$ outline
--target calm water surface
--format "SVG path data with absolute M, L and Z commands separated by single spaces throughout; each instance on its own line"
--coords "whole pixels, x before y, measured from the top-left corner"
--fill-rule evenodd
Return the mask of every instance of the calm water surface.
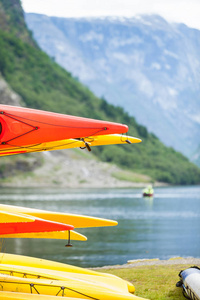
M 2 251 L 15 254 L 20 254 L 54 260 L 84 267 L 90 267 L 107 265 L 122 264 L 127 262 L 127 260 L 145 258 L 153 258 L 168 259 L 175 256 L 194 257 L 200 257 L 200 187 L 179 187 L 155 188 L 155 197 L 152 199 L 146 199 L 142 198 L 140 189 L 79 189 L 75 190 L 59 189 L 1 189 L 0 203 L 4 204 L 15 205 L 62 212 L 74 213 L 113 219 L 118 221 L 118 226 L 105 228 L 98 228 L 82 229 L 76 230 L 88 237 L 88 241 L 84 242 L 73 241 L 73 248 L 67 248 L 63 246 L 67 243 L 63 240 L 18 239 L 6 239 L 1 242 Z

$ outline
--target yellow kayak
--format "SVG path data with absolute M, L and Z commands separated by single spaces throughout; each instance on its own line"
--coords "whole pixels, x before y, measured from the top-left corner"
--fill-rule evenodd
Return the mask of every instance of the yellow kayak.
M 83 283 L 88 284 L 97 284 L 101 286 L 109 288 L 121 292 L 122 290 L 126 292 L 128 291 L 127 282 L 115 276 L 101 276 L 95 275 L 78 273 L 68 272 L 64 272 L 53 270 L 51 272 L 47 269 L 40 269 L 32 267 L 17 266 L 9 265 L 0 265 L 0 275 L 8 275 L 13 276 L 17 278 L 38 279 L 38 277 L 41 281 L 46 280 L 55 280 L 66 281 L 68 285 L 72 284 L 76 284 L 78 286 Z M 134 287 L 132 290 L 134 291 Z M 105 278 L 106 277 L 106 281 Z
M 30 296 L 34 294 L 36 300 L 38 295 L 64 297 L 72 300 L 73 298 L 84 299 L 115 300 L 120 299 L 128 300 L 135 299 L 143 299 L 132 294 L 135 290 L 134 286 L 126 281 L 119 278 L 113 275 L 101 273 L 64 264 L 41 259 L 33 258 L 24 256 L 8 254 L 0 254 L 0 284 L 4 292 L 8 292 L 8 298 L 10 296 L 9 292 L 14 292 L 13 295 L 19 295 L 19 297 L 14 299 L 32 299 Z M 23 298 L 19 298 L 21 294 Z
M 37 238 L 58 239 L 69 239 L 69 232 L 68 230 L 66 231 L 60 231 L 40 232 L 34 232 L 20 233 L 4 234 L 0 234 L 0 238 Z M 17 223 L 21 223 L 26 225 L 26 223 L 34 222 L 37 218 L 28 215 L 20 214 L 4 211 L 0 211 L 0 222 L 1 226 L 7 225 L 10 223 L 14 224 Z M 88 239 L 83 235 L 78 233 L 72 230 L 70 232 L 70 239 L 73 240 L 85 241 Z
M 28 217 L 33 216 L 31 217 L 36 217 L 42 219 L 50 221 L 57 222 L 65 224 L 69 224 L 74 226 L 74 228 L 80 228 L 97 227 L 112 226 L 116 226 L 118 223 L 115 221 L 107 219 L 103 219 L 94 217 L 79 215 L 75 214 L 71 214 L 56 212 L 34 209 L 23 207 L 8 205 L 6 205 L 0 204 L 0 211 L 3 212 L 22 214 Z
M 25 233 L 7 234 L 0 234 L 0 238 L 29 238 L 52 239 L 57 239 L 68 240 L 69 238 L 69 231 L 53 231 L 49 232 L 39 232 Z M 70 240 L 85 241 L 87 240 L 87 237 L 73 230 L 71 230 L 70 233 Z
M 33 272 L 34 268 L 38 270 L 37 272 L 39 273 L 45 270 L 45 271 L 48 275 L 53 274 L 53 279 L 58 278 L 55 275 L 64 276 L 63 274 L 66 273 L 73 273 L 73 276 L 78 276 L 81 274 L 85 275 L 96 276 L 105 278 L 116 278 L 121 281 L 122 280 L 115 276 L 110 274 L 97 272 L 87 269 L 74 266 L 62 263 L 52 261 L 48 260 L 30 257 L 26 256 L 3 253 L 0 253 L 1 271 L 2 271 L 4 267 L 9 265 L 9 267 L 16 268 L 15 270 L 20 269 L 18 270 L 25 270 L 22 268 L 27 268 Z M 124 281 L 128 287 L 128 289 L 132 294 L 135 290 L 135 289 L 133 285 L 128 282 Z M 15 272 L 14 275 L 16 275 Z
M 63 300 L 63 297 L 61 296 L 55 296 L 34 294 L 22 293 L 17 292 L 17 293 L 5 291 L 0 291 L 0 299 L 9 300 L 43 300 Z M 68 300 L 77 300 L 77 298 L 74 298 L 68 297 Z
M 138 138 L 124 135 L 116 134 L 109 134 L 111 135 L 93 136 L 84 138 L 84 141 L 90 144 L 90 146 L 111 145 L 114 144 L 125 144 L 140 143 L 142 140 Z
M 129 136 L 122 135 L 118 134 L 112 134 L 108 135 L 93 136 L 76 139 L 69 139 L 56 141 L 37 144 L 33 145 L 29 145 L 20 147 L 13 147 L 10 149 L 4 150 L 0 150 L 0 156 L 3 156 L 19 154 L 25 153 L 36 152 L 48 151 L 65 149 L 78 148 L 84 148 L 89 146 L 90 147 L 103 145 L 120 144 L 125 144 L 140 143 L 141 139 Z
M 35 220 L 35 218 L 30 216 L 21 214 L 17 214 L 13 211 L 14 212 L 0 211 L 0 223 L 17 223 L 30 222 L 34 222 Z
M 16 206 L 6 205 L 0 204 L 0 217 L 2 214 L 2 220 L 6 221 L 6 216 L 9 216 L 9 222 L 14 222 L 17 220 L 26 220 L 33 221 L 38 218 L 46 221 L 57 222 L 61 224 L 72 225 L 76 228 L 100 227 L 109 226 L 114 226 L 118 224 L 116 221 L 87 216 L 71 214 L 55 212 L 48 211 L 28 208 Z M 87 237 L 72 230 L 69 233 L 68 229 L 67 231 L 50 231 L 36 232 L 12 233 L 0 234 L 0 238 L 31 238 L 60 239 L 64 239 L 64 240 L 68 239 L 68 241 L 73 240 L 86 241 Z
M 40 278 L 40 273 L 38 274 L 38 278 L 29 278 L 3 274 L 1 272 L 0 277 L 0 284 L 3 290 L 5 291 L 35 294 L 57 296 L 86 299 L 100 299 L 104 300 L 106 299 L 110 300 L 119 299 L 129 300 L 134 299 L 141 299 L 129 293 L 128 288 L 125 281 L 118 278 L 106 278 L 103 280 L 95 280 L 100 278 L 99 277 L 89 276 L 82 276 L 82 279 L 74 278 L 66 278 L 66 280 L 60 280 L 46 279 Z M 117 280 L 117 284 L 112 284 L 115 279 Z
M 52 261 L 43 259 L 35 258 L 27 256 L 18 255 L 5 253 L 0 253 L 0 264 L 5 265 L 21 266 L 28 267 L 32 267 L 42 269 L 47 269 L 53 271 L 51 270 L 66 272 L 78 273 L 95 275 L 102 276 L 110 276 L 112 275 L 100 273 L 90 270 L 70 265 L 62 263 Z

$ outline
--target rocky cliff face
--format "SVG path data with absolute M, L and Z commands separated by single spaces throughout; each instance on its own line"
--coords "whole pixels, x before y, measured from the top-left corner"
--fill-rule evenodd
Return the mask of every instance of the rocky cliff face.
M 119 18 L 85 19 L 65 19 L 33 14 L 26 14 L 26 21 L 40 47 L 65 68 L 70 71 L 99 96 L 105 97 L 107 101 L 124 107 L 131 115 L 135 116 L 137 121 L 145 126 L 159 137 L 166 145 L 171 146 L 180 151 L 189 157 L 194 153 L 200 143 L 200 80 L 200 31 L 189 28 L 182 24 L 170 24 L 158 16 L 145 16 L 131 19 Z
M 29 31 L 27 30 L 24 18 L 23 9 L 22 11 L 20 0 L 0 0 L 0 30 L 11 33 L 25 42 L 30 44 L 36 46 L 35 42 L 33 40 Z
M 3 104 L 16 106 L 20 106 L 22 104 L 22 100 L 20 96 L 13 91 L 8 84 L 0 74 L 0 103 Z

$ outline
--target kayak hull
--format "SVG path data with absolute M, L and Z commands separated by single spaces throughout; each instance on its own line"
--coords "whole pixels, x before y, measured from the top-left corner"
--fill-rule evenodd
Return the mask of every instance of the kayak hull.
M 68 139 L 62 140 L 43 143 L 37 144 L 28 145 L 21 147 L 13 147 L 10 149 L 4 150 L 6 149 L 0 149 L 0 156 L 3 156 L 19 154 L 35 152 L 49 151 L 67 149 L 78 148 L 82 148 L 82 149 L 86 147 L 86 142 L 89 146 L 89 147 L 106 145 L 119 144 L 139 143 L 142 141 L 139 139 L 134 137 L 121 135 L 119 134 L 111 134 L 107 135 L 102 135 L 80 138 L 82 139 Z
M 5 291 L 0 291 L 0 299 L 9 300 L 33 300 L 31 299 L 36 300 L 63 300 L 63 298 L 62 296 L 58 296 L 42 295 L 30 294 L 26 293 L 22 293 L 18 292 L 16 293 Z M 77 298 L 73 298 L 69 297 L 66 299 L 71 300 L 77 300 Z
M 73 138 L 78 138 L 117 133 L 124 133 L 128 131 L 128 126 L 122 124 L 85 118 L 61 114 L 38 110 L 26 108 L 4 105 L 0 105 L 0 122 L 1 126 L 0 139 L 0 150 L 5 151 L 14 147 L 22 147 L 21 150 L 23 153 L 23 146 L 55 141 Z
M 35 218 L 27 215 L 17 214 L 13 211 L 13 212 L 0 211 L 0 228 L 1 226 L 1 222 L 2 224 L 9 223 L 16 223 L 20 222 L 20 223 L 24 222 L 25 223 L 30 222 L 34 222 L 35 220 Z
M 19 233 L 24 233 L 41 232 L 60 231 L 74 230 L 74 226 L 46 220 L 35 218 L 36 219 L 32 222 L 12 222 L 0 223 L 0 235 L 12 234 Z
M 68 240 L 69 238 L 69 231 L 51 231 L 47 232 L 34 232 L 24 233 L 6 234 L 0 234 L 0 238 L 24 238 L 33 239 L 31 238 L 38 239 L 55 239 Z M 87 239 L 87 237 L 73 230 L 71 230 L 70 233 L 70 240 L 86 241 Z
M 0 204 L 0 211 L 4 212 L 22 214 L 28 217 L 39 218 L 44 219 L 49 221 L 62 223 L 67 225 L 71 224 L 76 228 L 101 227 L 108 226 L 115 226 L 119 223 L 117 221 L 106 219 L 87 216 L 75 214 L 62 213 L 43 210 L 35 209 L 24 207 L 8 205 Z
M 126 300 L 137 299 L 143 299 L 132 294 L 135 290 L 133 285 L 113 275 L 101 273 L 64 264 L 45 260 L 17 255 L 7 254 L 0 254 L 1 265 L 0 266 L 0 283 L 3 290 L 9 298 L 10 292 L 14 292 L 14 295 L 21 295 L 23 299 L 32 299 L 31 295 L 35 295 L 35 300 L 39 294 L 42 299 L 48 299 L 44 296 L 59 297 L 65 297 L 68 299 L 92 299 L 107 300 L 122 299 Z M 21 299 L 16 297 L 12 299 Z

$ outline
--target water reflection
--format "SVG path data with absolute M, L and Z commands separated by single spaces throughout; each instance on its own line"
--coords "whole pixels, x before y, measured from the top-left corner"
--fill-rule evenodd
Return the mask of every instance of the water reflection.
M 144 202 L 146 207 L 153 208 L 153 203 L 154 197 L 143 197 Z
M 2 248 L 6 252 L 27 255 L 49 259 L 86 267 L 95 266 L 100 266 L 108 264 L 121 264 L 133 259 L 148 258 L 153 258 L 157 257 L 162 259 L 169 258 L 173 256 L 190 256 L 199 257 L 200 241 L 200 201 L 200 187 L 172 187 L 168 188 L 156 188 L 154 198 L 143 198 L 141 190 L 137 189 L 95 189 L 91 190 L 83 189 L 77 190 L 55 189 L 1 189 L 0 200 L 1 204 L 7 204 L 64 212 L 82 214 L 113 219 L 118 221 L 118 226 L 105 228 L 94 228 L 82 229 L 76 230 L 88 237 L 88 242 L 83 242 L 74 241 L 72 248 L 65 248 L 66 241 L 60 240 L 20 239 L 6 239 L 5 243 Z

